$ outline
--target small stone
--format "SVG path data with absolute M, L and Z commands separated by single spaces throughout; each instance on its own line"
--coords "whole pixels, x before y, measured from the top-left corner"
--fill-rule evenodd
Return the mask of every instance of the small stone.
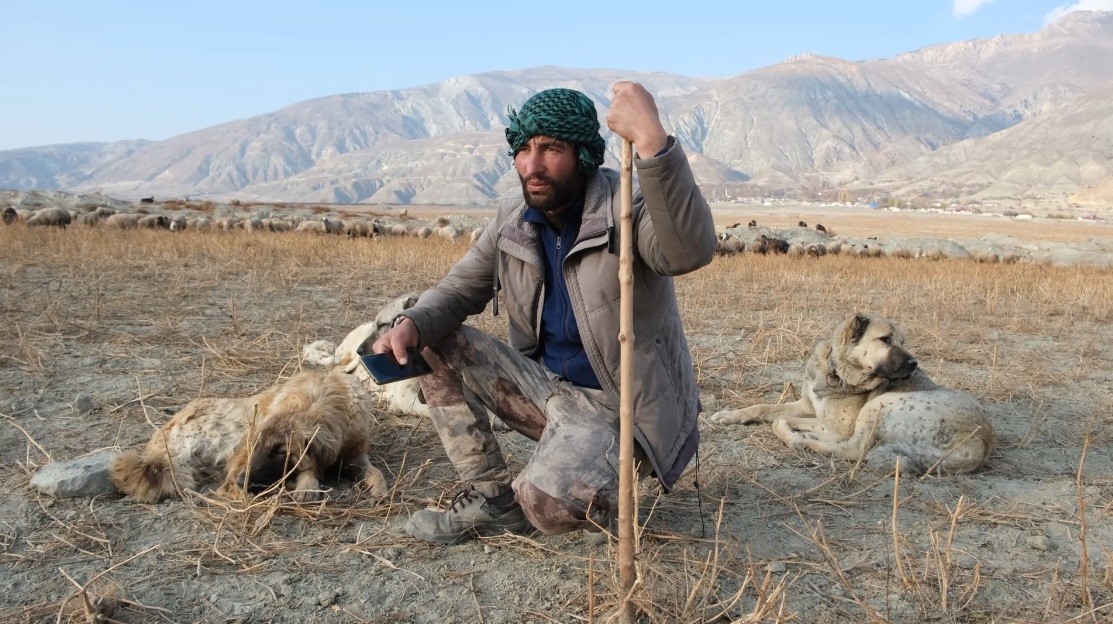
M 30 480 L 32 486 L 51 496 L 58 497 L 89 497 L 117 492 L 108 475 L 110 462 L 116 453 L 106 450 L 102 450 L 80 458 L 66 462 L 52 462 L 41 467 Z
M 320 606 L 327 607 L 334 603 L 339 594 L 336 590 L 322 592 L 318 597 L 318 603 Z
M 490 554 L 494 551 L 493 550 L 489 545 L 485 544 L 484 544 L 483 548 L 484 554 Z
M 79 395 L 75 401 L 74 406 L 75 410 L 80 414 L 86 414 L 97 408 L 91 397 L 87 395 Z
M 1058 522 L 1053 522 L 1045 525 L 1043 529 L 1044 534 L 1051 538 L 1057 538 L 1061 540 L 1070 542 L 1076 539 L 1071 530 L 1070 526 L 1066 524 L 1062 524 Z
M 780 574 L 785 572 L 787 568 L 784 562 L 778 561 L 774 561 L 766 565 L 764 569 L 766 573 Z
M 1047 551 L 1052 548 L 1052 544 L 1049 538 L 1043 535 L 1034 535 L 1027 538 L 1026 542 L 1029 547 L 1041 551 Z

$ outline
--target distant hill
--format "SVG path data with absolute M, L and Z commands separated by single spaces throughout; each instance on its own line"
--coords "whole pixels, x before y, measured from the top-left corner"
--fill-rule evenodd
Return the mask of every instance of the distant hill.
M 737 76 L 720 79 L 550 67 L 472 75 L 407 89 L 327 96 L 294 104 L 278 111 L 191 132 L 162 141 L 62 145 L 0 152 L 0 188 L 63 188 L 126 197 L 148 195 L 355 203 L 486 203 L 519 190 L 503 136 L 507 107 L 520 105 L 532 92 L 552 86 L 568 86 L 588 93 L 604 117 L 613 81 L 634 78 L 654 92 L 667 127 L 692 155 L 702 185 L 714 193 L 781 193 L 806 197 L 846 188 L 858 193 L 949 199 L 1034 199 L 1054 203 L 1085 201 L 1100 204 L 1111 170 L 1110 98 L 1113 76 L 1113 13 L 1075 12 L 1036 32 L 932 46 L 890 58 L 855 62 L 807 54 Z M 609 161 L 618 145 L 611 137 Z

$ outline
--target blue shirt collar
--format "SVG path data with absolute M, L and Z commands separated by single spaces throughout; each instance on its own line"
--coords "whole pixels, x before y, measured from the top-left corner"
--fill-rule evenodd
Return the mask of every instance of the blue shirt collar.
M 573 203 L 567 210 L 565 214 L 565 224 L 574 223 L 579 223 L 582 219 L 584 207 L 584 201 L 581 199 Z M 523 216 L 523 220 L 551 227 L 550 223 L 543 213 L 539 210 L 532 207 L 528 207 Z

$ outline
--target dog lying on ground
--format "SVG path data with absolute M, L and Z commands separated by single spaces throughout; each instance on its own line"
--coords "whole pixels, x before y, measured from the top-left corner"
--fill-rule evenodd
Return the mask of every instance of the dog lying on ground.
M 361 325 L 348 333 L 339 346 L 327 340 L 320 340 L 304 346 L 301 359 L 308 364 L 320 367 L 338 367 L 356 376 L 367 390 L 383 404 L 384 409 L 397 413 L 420 416 L 430 416 L 422 394 L 419 380 L 414 378 L 379 386 L 356 360 L 360 357 L 361 349 L 366 349 L 366 353 L 370 355 L 370 346 L 381 334 L 390 329 L 395 319 L 405 310 L 413 306 L 418 298 L 418 293 L 412 292 L 394 298 L 384 306 L 372 321 Z
M 336 368 L 326 372 L 308 371 L 247 398 L 203 398 L 193 400 L 153 434 L 143 451 L 125 451 L 111 462 L 109 475 L 118 490 L 134 500 L 151 503 L 192 490 L 208 479 L 222 480 L 217 493 L 233 497 L 244 491 L 257 495 L 276 486 L 290 487 L 294 500 L 305 502 L 321 498 L 321 479 L 341 475 L 357 479 L 359 487 L 375 497 L 387 493 L 384 475 L 368 461 L 374 400 L 354 377 Z
M 935 384 L 904 347 L 904 336 L 891 320 L 858 313 L 840 324 L 829 338 L 817 341 L 806 364 L 801 399 L 781 405 L 761 404 L 738 410 L 721 411 L 709 417 L 713 424 L 771 423 L 774 433 L 791 448 L 803 448 L 844 459 L 865 459 L 869 465 L 890 470 L 898 460 L 902 470 L 917 473 L 967 473 L 982 467 L 995 448 L 995 435 L 982 405 L 972 395 Z

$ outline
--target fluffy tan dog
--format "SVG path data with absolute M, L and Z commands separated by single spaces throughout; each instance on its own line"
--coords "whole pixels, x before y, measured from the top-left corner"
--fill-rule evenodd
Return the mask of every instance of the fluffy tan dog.
M 419 380 L 415 378 L 378 386 L 358 361 L 362 350 L 367 349 L 383 333 L 391 327 L 394 320 L 405 310 L 414 305 L 418 298 L 418 293 L 412 292 L 392 298 L 379 312 L 374 320 L 363 324 L 349 332 L 338 346 L 328 340 L 320 340 L 305 346 L 302 353 L 302 360 L 308 364 L 324 367 L 336 366 L 354 375 L 363 383 L 363 387 L 377 399 L 384 409 L 397 413 L 418 416 L 429 416 L 429 411 L 422 394 Z
M 254 494 L 278 487 L 289 487 L 295 500 L 308 501 L 321 498 L 320 479 L 340 475 L 352 477 L 372 496 L 386 493 L 385 477 L 368 460 L 371 433 L 373 400 L 356 378 L 336 367 L 328 372 L 308 371 L 248 398 L 205 398 L 192 401 L 152 435 L 144 451 L 130 450 L 115 458 L 110 467 L 110 477 L 118 490 L 137 501 L 154 502 L 194 489 L 209 479 L 221 480 L 220 493 L 231 496 L 245 490 Z
M 771 423 L 775 434 L 791 448 L 802 448 L 852 461 L 863 457 L 877 468 L 891 468 L 899 460 L 902 470 L 911 472 L 966 473 L 982 467 L 995 448 L 995 435 L 982 405 L 971 394 L 937 385 L 918 366 L 916 359 L 904 348 L 904 335 L 891 320 L 857 313 L 839 325 L 830 337 L 817 342 L 805 366 L 802 397 L 793 403 L 756 405 L 739 410 L 720 411 L 709 418 L 715 424 Z

